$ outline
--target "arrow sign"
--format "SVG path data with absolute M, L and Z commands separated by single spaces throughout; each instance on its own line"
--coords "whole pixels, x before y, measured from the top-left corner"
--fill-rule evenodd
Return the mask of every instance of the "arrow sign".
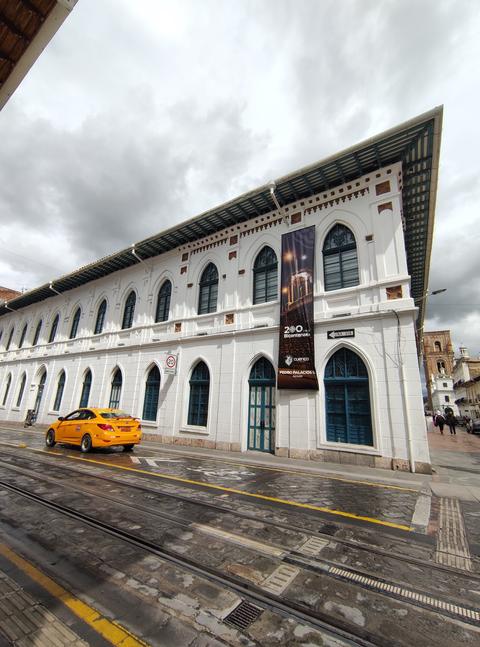
M 337 330 L 327 331 L 327 338 L 329 339 L 346 338 L 350 338 L 355 337 L 355 330 L 353 329 L 347 329 L 343 330 Z

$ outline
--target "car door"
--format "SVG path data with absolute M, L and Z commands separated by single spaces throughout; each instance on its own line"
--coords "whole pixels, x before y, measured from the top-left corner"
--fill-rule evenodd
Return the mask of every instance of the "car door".
M 81 417 L 82 411 L 77 410 L 67 415 L 57 428 L 57 442 L 73 442 L 75 435 L 75 429 L 79 424 L 79 420 Z
M 90 425 L 88 421 L 95 415 L 91 411 L 84 409 L 79 411 L 79 415 L 75 422 L 77 423 L 72 426 L 72 443 L 79 445 L 81 444 L 81 440 L 84 434 L 90 432 Z

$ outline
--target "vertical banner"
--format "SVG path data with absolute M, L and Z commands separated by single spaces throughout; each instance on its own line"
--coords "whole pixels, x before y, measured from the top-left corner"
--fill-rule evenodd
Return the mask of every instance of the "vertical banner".
M 313 286 L 315 243 L 315 227 L 311 226 L 282 235 L 281 293 L 280 306 L 280 320 L 278 374 L 278 389 L 303 389 L 318 390 L 318 382 L 315 368 L 313 308 Z

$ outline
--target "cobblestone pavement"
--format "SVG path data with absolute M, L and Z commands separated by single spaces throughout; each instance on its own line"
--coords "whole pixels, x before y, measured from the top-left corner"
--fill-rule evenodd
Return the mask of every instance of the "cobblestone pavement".
M 6 443 L 0 466 L 0 479 L 15 478 L 16 484 L 45 498 L 126 530 L 204 569 L 211 569 L 265 591 L 277 591 L 285 604 L 299 604 L 310 613 L 318 613 L 365 636 L 373 635 L 383 644 L 409 646 L 416 644 L 442 646 L 478 644 L 480 634 L 475 627 L 402 601 L 401 594 L 424 599 L 424 604 L 466 609 L 465 613 L 480 613 L 480 502 L 475 450 L 480 438 L 458 433 L 456 439 L 429 434 L 435 471 L 433 476 L 400 474 L 349 466 L 312 465 L 290 460 L 161 446 L 147 441 L 129 455 L 118 450 L 96 451 L 85 457 L 77 449 L 56 446 L 54 451 L 34 452 L 33 448 L 44 449 L 43 433 L 0 430 L 0 443 Z M 344 645 L 344 639 L 267 610 L 243 630 L 233 627 L 224 619 L 243 599 L 238 594 L 132 546 L 105 539 L 102 533 L 46 509 L 39 518 L 37 509 L 12 493 L 6 498 L 0 490 L 0 531 L 47 566 L 51 574 L 67 579 L 88 597 L 100 595 L 110 614 L 147 643 L 201 647 L 227 645 Z M 331 567 L 376 585 L 377 590 L 326 573 Z M 395 599 L 380 592 L 378 582 L 390 582 L 401 598 Z M 55 566 L 47 556 L 51 546 L 55 547 Z M 21 470 L 15 475 L 7 466 L 9 462 Z M 106 475 L 109 480 L 101 483 L 94 477 Z M 100 490 L 103 498 L 90 498 L 94 493 Z M 405 532 L 411 525 L 417 532 Z M 65 472 L 64 465 L 76 472 Z

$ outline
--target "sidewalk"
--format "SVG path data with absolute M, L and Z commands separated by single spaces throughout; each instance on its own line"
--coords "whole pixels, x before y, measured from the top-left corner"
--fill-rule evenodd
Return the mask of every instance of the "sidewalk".
M 0 569 L 0 645 L 15 645 L 19 647 L 50 647 L 54 645 L 68 645 L 72 647 L 87 647 L 88 643 L 83 640 L 63 622 L 49 611 L 45 606 L 35 599 L 10 577 Z

